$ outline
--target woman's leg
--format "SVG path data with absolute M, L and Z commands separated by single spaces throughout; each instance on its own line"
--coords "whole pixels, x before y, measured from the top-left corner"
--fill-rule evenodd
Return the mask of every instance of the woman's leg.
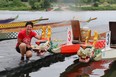
M 30 50 L 29 49 L 26 53 L 26 62 L 30 61 L 29 60 L 32 56 L 32 51 Z
M 32 57 L 32 51 L 30 50 L 29 49 L 26 53 L 26 57 L 28 58 Z
M 26 53 L 26 44 L 25 43 L 21 43 L 19 46 L 20 51 L 21 55 L 21 60 L 24 60 L 24 56 Z

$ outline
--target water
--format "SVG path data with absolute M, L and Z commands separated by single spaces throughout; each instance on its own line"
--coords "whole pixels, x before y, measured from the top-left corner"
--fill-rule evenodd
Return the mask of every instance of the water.
M 76 55 L 73 56 L 67 57 L 66 57 L 64 61 L 55 63 L 50 65 L 51 66 L 44 67 L 40 69 L 34 68 L 33 69 L 33 73 L 31 69 L 31 73 L 30 70 L 27 70 L 25 74 L 23 71 L 14 76 L 12 75 L 7 77 L 115 77 L 116 73 L 115 74 L 116 70 L 115 65 L 116 65 L 116 61 L 114 60 L 103 60 L 96 62 L 83 63 L 79 63 Z
M 109 25 L 109 21 L 115 21 L 116 19 L 116 11 L 81 11 L 77 12 L 73 11 L 52 11 L 48 12 L 38 11 L 0 11 L 0 18 L 1 16 L 0 20 L 1 19 L 12 17 L 16 17 L 14 16 L 19 15 L 19 16 L 20 17 L 13 22 L 17 21 L 21 21 L 35 19 L 42 17 L 45 18 L 49 18 L 49 20 L 38 22 L 40 23 L 51 22 L 55 22 L 67 20 L 72 20 L 73 18 L 81 21 L 85 21 L 89 19 L 90 17 L 92 18 L 97 17 L 97 19 L 92 21 L 88 23 L 80 23 L 85 26 L 85 25 L 90 27 L 91 29 L 96 30 L 96 27 L 98 31 L 102 32 L 105 31 L 101 28 L 103 28 L 107 31 L 109 30 L 108 25 Z
M 60 77 L 60 73 L 61 73 L 66 70 L 64 69 L 66 68 L 72 64 L 74 59 L 76 58 L 72 58 L 74 57 L 72 56 L 68 58 L 66 58 L 64 62 L 58 62 L 49 66 L 49 67 L 44 68 L 40 69 L 40 71 L 30 73 L 30 76 L 33 77 L 39 77 L 37 76 L 46 77 Z
M 105 71 L 108 70 L 110 70 L 111 72 L 109 65 L 110 64 L 112 63 L 112 60 L 100 60 L 102 61 L 95 62 L 85 63 L 81 63 L 75 62 L 71 65 L 67 67 L 65 71 L 62 73 L 60 77 L 100 77 L 104 75 L 105 73 L 106 75 Z M 114 70 L 116 70 L 115 68 Z M 108 77 L 110 77 L 109 75 Z
M 52 22 L 56 22 L 66 20 L 72 20 L 75 16 L 75 19 L 81 20 L 79 21 L 85 21 L 91 17 L 93 17 L 91 18 L 97 17 L 97 19 L 90 22 L 89 23 L 85 22 L 83 23 L 81 22 L 81 27 L 85 26 L 89 27 L 93 30 L 97 30 L 99 32 L 104 32 L 109 30 L 109 21 L 116 21 L 116 11 L 81 11 L 77 12 L 71 11 L 55 11 L 57 12 L 52 11 L 48 12 L 32 11 L 0 11 L 0 15 L 1 19 L 12 17 L 16 17 L 14 16 L 19 15 L 19 18 L 14 21 L 21 21 L 35 19 L 40 18 L 42 16 L 44 18 L 48 18 L 50 19 L 46 21 L 42 21 L 38 23 Z M 30 76 L 31 77 L 78 77 L 84 75 L 82 76 L 91 77 L 99 77 L 101 76 L 106 77 L 108 74 L 108 77 L 113 77 L 115 76 L 115 72 L 116 68 L 112 68 L 116 66 L 113 65 L 116 65 L 116 62 L 111 60 L 103 60 L 98 62 L 94 62 L 86 64 L 82 64 L 75 61 L 78 58 L 73 57 L 69 57 L 65 59 L 66 60 L 62 62 L 58 62 L 49 66 L 49 67 L 42 68 L 37 70 L 38 71 L 32 72 L 27 72 L 27 75 L 31 75 Z M 63 38 L 60 36 L 65 36 L 66 34 L 66 32 L 65 32 L 67 28 L 65 27 L 61 28 L 54 28 L 54 34 L 51 36 L 55 38 L 59 39 Z M 62 35 L 55 35 L 62 31 Z M 25 74 L 20 74 L 19 77 L 23 76 Z M 65 38 L 62 40 L 66 40 L 66 36 Z
M 116 68 L 113 68 L 116 63 L 116 61 L 108 60 L 103 60 L 96 62 L 92 62 L 85 64 L 87 63 L 79 63 L 78 60 L 71 56 L 72 57 L 66 58 L 64 62 L 60 62 L 53 64 L 48 67 L 40 69 L 39 71 L 30 73 L 29 75 L 32 77 L 37 77 L 39 76 L 44 77 L 48 76 L 46 77 L 85 77 L 83 76 L 88 77 L 114 77 L 115 75 Z M 111 74 L 112 73 L 114 74 Z

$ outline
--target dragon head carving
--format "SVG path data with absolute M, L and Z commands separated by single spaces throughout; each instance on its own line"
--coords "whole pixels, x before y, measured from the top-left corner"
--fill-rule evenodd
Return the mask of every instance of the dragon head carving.
M 81 62 L 85 62 L 86 63 L 90 61 L 92 59 L 96 61 L 101 60 L 101 51 L 97 49 L 96 49 L 92 46 L 81 46 L 77 53 L 77 54 L 79 58 L 80 63 Z

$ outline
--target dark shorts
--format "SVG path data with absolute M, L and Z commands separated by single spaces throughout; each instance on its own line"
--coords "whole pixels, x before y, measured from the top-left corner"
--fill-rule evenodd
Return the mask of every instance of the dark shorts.
M 19 47 L 20 46 L 16 47 L 16 50 L 19 54 L 20 52 L 20 51 Z M 26 47 L 26 51 L 31 50 L 33 49 Z

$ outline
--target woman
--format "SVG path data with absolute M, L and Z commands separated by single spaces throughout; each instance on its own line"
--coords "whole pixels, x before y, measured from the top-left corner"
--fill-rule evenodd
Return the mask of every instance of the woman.
M 23 63 L 24 61 L 24 56 L 26 56 L 26 62 L 28 62 L 30 57 L 32 57 L 32 53 L 31 49 L 32 51 L 31 44 L 31 40 L 34 36 L 36 39 L 40 39 L 42 37 L 38 35 L 37 34 L 37 33 L 33 31 L 32 32 L 33 24 L 32 22 L 27 22 L 25 26 L 25 29 L 20 31 L 17 38 L 17 43 L 16 47 L 17 53 L 18 51 L 21 55 L 21 62 L 19 63 Z

